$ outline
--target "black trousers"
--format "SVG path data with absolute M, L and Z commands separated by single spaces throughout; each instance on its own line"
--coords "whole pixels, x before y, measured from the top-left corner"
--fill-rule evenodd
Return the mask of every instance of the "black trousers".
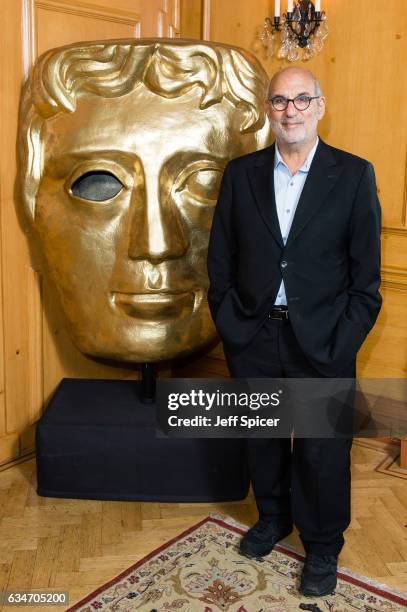
M 321 555 L 335 555 L 339 553 L 344 543 L 343 533 L 350 523 L 350 454 L 352 438 L 294 438 L 291 449 L 291 439 L 276 438 L 258 439 L 247 439 L 247 452 L 252 483 L 260 518 L 273 521 L 294 523 L 298 529 L 305 551 Z M 298 344 L 289 321 L 269 319 L 259 331 L 249 345 L 239 352 L 234 352 L 223 346 L 231 377 L 310 378 L 322 376 L 310 363 Z M 344 378 L 355 378 L 355 360 L 337 376 Z

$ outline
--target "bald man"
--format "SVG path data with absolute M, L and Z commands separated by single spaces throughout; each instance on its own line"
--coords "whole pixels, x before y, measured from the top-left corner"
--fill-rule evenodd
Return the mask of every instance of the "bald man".
M 212 315 L 223 341 L 225 356 L 232 377 L 355 378 L 356 354 L 373 325 L 380 310 L 380 211 L 372 165 L 365 160 L 326 144 L 318 136 L 317 127 L 325 112 L 325 99 L 315 75 L 301 68 L 292 67 L 280 71 L 271 79 L 267 100 L 267 112 L 276 140 L 271 147 L 233 160 L 226 166 L 212 226 L 208 256 L 210 286 L 208 297 Z M 291 448 L 291 439 L 248 439 L 248 457 L 252 483 L 260 518 L 241 541 L 241 553 L 251 557 L 261 557 L 270 553 L 276 543 L 297 527 L 306 553 L 299 591 L 308 596 L 320 596 L 332 593 L 336 585 L 337 557 L 344 543 L 343 533 L 350 521 L 350 463 L 351 437 L 324 439 L 296 437 Z

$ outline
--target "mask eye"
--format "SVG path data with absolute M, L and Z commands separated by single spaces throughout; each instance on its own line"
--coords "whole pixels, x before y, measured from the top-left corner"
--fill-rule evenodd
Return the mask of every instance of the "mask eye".
M 108 200 L 114 197 L 122 190 L 124 186 L 120 180 L 110 172 L 102 171 L 89 171 L 84 174 L 75 180 L 71 187 L 71 191 L 74 196 L 87 200 L 94 201 L 103 201 Z
M 207 169 L 194 172 L 189 176 L 185 182 L 184 186 L 188 191 L 190 196 L 201 204 L 208 205 L 213 205 L 216 201 L 218 194 L 222 175 L 220 171 L 213 169 Z
M 190 167 L 183 171 L 177 180 L 175 190 L 181 197 L 186 199 L 197 205 L 210 206 L 214 206 L 218 196 L 222 174 L 222 170 L 206 163 L 199 162 L 194 164 Z

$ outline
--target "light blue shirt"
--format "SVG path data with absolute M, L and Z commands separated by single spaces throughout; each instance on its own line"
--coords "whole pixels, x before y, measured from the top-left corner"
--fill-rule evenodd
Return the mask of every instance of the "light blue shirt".
M 289 234 L 295 213 L 317 146 L 320 138 L 317 138 L 316 142 L 303 164 L 293 176 L 285 163 L 278 149 L 277 142 L 275 146 L 274 175 L 274 182 L 275 198 L 280 229 L 284 244 L 285 245 Z M 275 301 L 275 305 L 287 305 L 287 300 L 285 291 L 284 282 L 282 281 Z

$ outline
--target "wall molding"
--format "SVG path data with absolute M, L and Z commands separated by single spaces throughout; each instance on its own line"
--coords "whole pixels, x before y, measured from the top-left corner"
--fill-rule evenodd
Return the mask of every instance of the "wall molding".
M 405 169 L 404 180 L 404 198 L 402 214 L 402 224 L 406 226 L 407 224 L 407 152 L 406 155 Z
M 384 266 L 381 271 L 382 275 L 382 286 L 386 288 L 396 289 L 407 290 L 407 270 L 403 270 L 403 269 L 396 266 L 392 266 Z
M 203 40 L 209 41 L 211 37 L 211 0 L 203 0 L 202 26 L 202 36 Z
M 180 0 L 173 0 L 173 12 L 172 17 L 173 27 L 175 32 L 175 36 L 180 36 Z
M 158 35 L 159 37 L 163 37 L 165 36 L 164 31 L 164 24 L 165 16 L 166 14 L 164 10 L 160 9 L 158 10 L 157 21 L 157 29 Z
M 402 236 L 407 238 L 407 226 L 406 228 L 398 227 L 394 227 L 388 226 L 386 227 L 382 227 L 382 234 L 385 235 L 389 235 Z
M 34 0 L 23 0 L 21 6 L 21 25 L 22 47 L 22 59 L 24 80 L 28 78 L 29 72 L 36 58 L 36 48 L 35 17 L 35 11 Z
M 28 461 L 32 459 L 35 459 L 36 455 L 36 451 L 32 451 L 28 453 L 20 456 L 19 458 L 7 460 L 6 462 L 0 464 L 0 472 L 11 468 L 21 463 Z
M 179 27 L 179 6 L 177 0 L 173 0 L 172 9 L 172 13 L 170 13 L 169 6 L 169 0 L 163 0 L 161 9 L 158 9 L 157 22 L 158 37 L 173 38 L 177 38 L 180 36 Z M 166 31 L 165 28 L 165 24 L 167 24 Z
M 35 0 L 35 8 L 57 12 L 77 15 L 83 17 L 89 17 L 95 19 L 105 20 L 128 25 L 134 25 L 136 29 L 136 36 L 140 36 L 141 17 L 140 13 L 121 9 L 94 4 L 90 4 L 81 0 L 75 0 L 75 4 L 70 0 Z

